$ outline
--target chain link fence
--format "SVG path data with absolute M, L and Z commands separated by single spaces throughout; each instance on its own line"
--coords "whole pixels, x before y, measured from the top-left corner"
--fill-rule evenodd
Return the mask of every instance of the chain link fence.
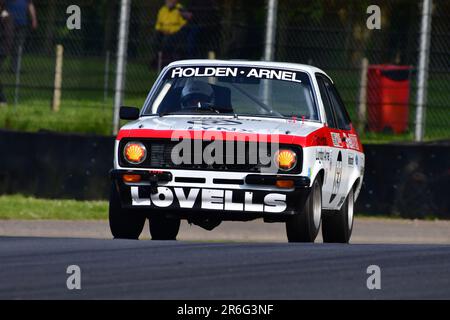
M 315 65 L 327 72 L 334 80 L 345 101 L 352 118 L 366 141 L 413 141 L 414 134 L 417 86 L 416 82 L 421 21 L 421 0 L 414 1 L 408 0 L 278 0 L 274 60 Z M 0 77 L 9 106 L 0 108 L 0 127 L 18 130 L 48 130 L 110 134 L 112 130 L 114 93 L 120 8 L 120 0 L 34 0 L 39 24 L 34 31 L 29 23 L 25 28 L 26 38 L 20 47 L 14 32 L 13 48 L 2 62 Z M 182 32 L 169 41 L 158 35 L 155 29 L 158 12 L 165 2 L 161 0 L 131 0 L 124 104 L 141 106 L 162 65 L 174 59 L 215 57 L 221 59 L 260 59 L 264 56 L 267 9 L 267 0 L 190 0 L 180 1 L 192 17 Z M 434 0 L 433 6 L 425 132 L 425 140 L 450 139 L 450 2 Z M 58 111 L 53 112 L 57 58 L 56 45 L 62 45 L 64 52 L 62 56 L 61 101 Z M 68 17 L 67 8 L 75 4 L 81 8 L 81 30 L 69 30 L 66 25 Z M 366 8 L 376 4 L 381 10 L 381 30 L 368 30 L 366 23 L 369 15 Z M 381 101 L 376 98 L 381 89 L 371 77 L 386 79 L 386 88 L 395 101 Z M 404 72 L 394 73 L 386 65 L 404 66 Z

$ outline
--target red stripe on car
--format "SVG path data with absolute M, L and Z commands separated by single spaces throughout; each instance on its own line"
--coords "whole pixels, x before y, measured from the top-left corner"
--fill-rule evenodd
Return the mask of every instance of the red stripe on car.
M 240 133 L 224 131 L 190 130 L 164 130 L 142 129 L 124 129 L 120 131 L 117 137 L 119 141 L 125 138 L 142 138 L 165 139 L 172 139 L 176 141 L 182 138 L 187 139 L 214 140 L 259 142 L 257 141 L 278 142 L 281 144 L 292 144 L 304 147 L 323 146 L 335 147 L 331 137 L 331 132 L 339 132 L 339 130 L 335 131 L 327 127 L 322 127 L 304 137 L 286 134 L 268 134 L 246 133 Z M 359 148 L 361 151 L 361 144 L 359 143 Z

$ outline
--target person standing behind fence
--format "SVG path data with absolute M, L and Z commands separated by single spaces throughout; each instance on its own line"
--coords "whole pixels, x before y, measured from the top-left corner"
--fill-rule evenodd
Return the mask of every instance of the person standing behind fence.
M 19 53 L 20 48 L 24 49 L 25 44 L 27 36 L 30 26 L 30 18 L 31 20 L 31 27 L 33 30 L 37 29 L 38 25 L 37 15 L 35 7 L 32 0 L 6 0 L 6 7 L 10 14 L 14 22 L 14 36 L 12 49 L 11 56 L 11 72 L 16 73 L 18 65 L 18 61 Z
M 158 13 L 157 19 L 155 27 L 157 34 L 157 40 L 160 53 L 161 64 L 164 65 L 172 61 L 182 58 L 185 50 L 186 42 L 186 28 L 188 21 L 192 19 L 192 13 L 188 12 L 177 0 L 166 0 L 165 5 L 161 7 Z
M 189 22 L 188 29 L 186 55 L 187 53 L 187 58 L 200 58 L 206 56 L 206 51 L 209 51 L 213 49 L 210 45 L 215 37 L 211 35 L 217 34 L 211 30 L 215 23 L 220 23 L 220 19 L 216 14 L 216 0 L 189 0 L 189 10 L 192 14 L 192 18 Z
M 12 31 L 13 26 L 10 14 L 6 8 L 5 0 L 0 0 L 0 107 L 6 106 L 7 101 L 3 90 L 2 79 L 2 74 L 3 70 L 2 69 L 3 63 L 8 55 L 11 47 Z

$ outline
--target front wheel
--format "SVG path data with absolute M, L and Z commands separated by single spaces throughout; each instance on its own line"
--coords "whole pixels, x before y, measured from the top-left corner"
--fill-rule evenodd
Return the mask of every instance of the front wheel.
M 150 233 L 153 240 L 176 240 L 179 231 L 180 225 L 180 218 L 167 218 L 163 216 L 159 217 L 150 217 L 149 222 Z
M 349 193 L 345 201 L 340 210 L 331 211 L 324 214 L 322 220 L 322 231 L 323 241 L 326 243 L 348 243 L 350 239 L 352 232 L 353 226 L 354 204 L 354 192 L 352 188 Z
M 145 223 L 146 217 L 141 213 L 132 211 L 132 210 L 122 208 L 119 194 L 116 187 L 112 182 L 110 195 L 109 214 L 109 221 L 110 227 L 112 234 L 115 239 L 138 239 L 143 229 Z
M 313 183 L 311 190 L 304 207 L 302 211 L 289 218 L 286 224 L 287 237 L 289 242 L 314 242 L 317 236 L 320 227 L 322 210 L 322 187 L 319 179 L 316 179 Z

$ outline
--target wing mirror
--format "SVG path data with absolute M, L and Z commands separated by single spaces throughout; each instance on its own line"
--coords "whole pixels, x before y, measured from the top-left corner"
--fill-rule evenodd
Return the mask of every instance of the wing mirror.
M 140 112 L 139 108 L 134 107 L 130 107 L 122 106 L 120 109 L 120 119 L 125 120 L 135 120 L 139 119 Z

